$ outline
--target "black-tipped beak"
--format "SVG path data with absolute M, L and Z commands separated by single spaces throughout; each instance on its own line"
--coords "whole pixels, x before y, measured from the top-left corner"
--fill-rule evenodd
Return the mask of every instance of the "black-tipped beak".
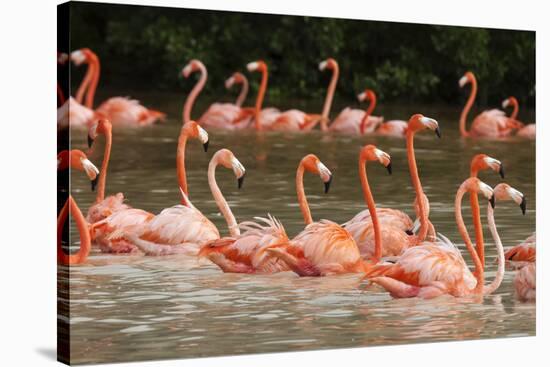
M 96 174 L 98 175 L 94 178 L 96 179 L 91 180 L 91 187 L 92 191 L 95 191 L 95 189 L 97 185 L 99 178 L 99 174 Z
M 332 174 L 327 182 L 324 182 L 324 192 L 326 195 L 329 191 L 330 187 L 333 177 Z
M 405 231 L 406 234 L 410 236 L 411 236 L 415 233 L 410 229 L 409 229 Z
M 498 172 L 502 179 L 503 178 L 504 180 L 505 175 L 504 177 L 504 173 L 503 164 L 501 163 L 500 165 L 499 172 Z
M 436 127 L 435 131 L 435 135 L 436 134 L 438 138 L 441 138 L 441 133 L 439 127 Z
M 91 148 L 92 145 L 94 141 L 95 140 L 91 138 L 90 135 L 87 135 L 87 138 L 88 148 Z
M 392 165 L 391 160 L 386 167 L 387 170 L 390 176 L 392 173 Z
M 238 189 L 242 189 L 241 188 L 243 184 L 245 175 L 244 174 L 239 178 L 238 179 Z
M 525 215 L 526 211 L 526 201 L 525 197 L 523 197 L 521 202 L 520 205 L 521 210 L 523 215 Z
M 492 195 L 489 200 L 490 203 L 492 208 L 494 209 L 495 207 L 495 199 L 494 195 Z
M 207 152 L 208 150 L 209 145 L 209 141 L 206 141 L 203 145 L 204 151 Z

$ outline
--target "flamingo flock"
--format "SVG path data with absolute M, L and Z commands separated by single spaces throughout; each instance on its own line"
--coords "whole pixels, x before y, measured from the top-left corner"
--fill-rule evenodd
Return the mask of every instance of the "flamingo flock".
M 98 56 L 88 49 L 80 49 L 68 55 L 57 54 L 60 65 L 69 59 L 77 65 L 87 64 L 87 72 L 75 96 L 67 98 L 58 87 L 58 99 L 69 126 L 87 128 L 88 153 L 75 149 L 58 153 L 58 170 L 74 169 L 84 171 L 97 191 L 95 200 L 84 216 L 71 195 L 58 215 L 58 263 L 64 265 L 85 264 L 94 245 L 103 253 L 152 256 L 183 255 L 207 259 L 223 272 L 244 274 L 290 272 L 302 277 L 357 273 L 375 287 L 380 287 L 396 298 L 418 297 L 425 299 L 446 295 L 454 297 L 483 296 L 495 292 L 502 282 L 507 264 L 516 270 L 514 285 L 518 300 L 531 301 L 536 300 L 536 253 L 534 233 L 521 244 L 505 250 L 495 224 L 494 212 L 497 202 L 514 201 L 525 215 L 527 201 L 521 192 L 502 182 L 492 188 L 478 178 L 481 171 L 495 171 L 504 180 L 504 168 L 500 161 L 485 154 L 477 154 L 471 159 L 469 176 L 459 183 L 454 202 L 455 229 L 462 239 L 474 268 L 470 268 L 460 249 L 441 233 L 430 219 L 430 203 L 421 182 L 414 149 L 415 135 L 430 131 L 441 139 L 441 128 L 437 120 L 418 113 L 406 120 L 389 120 L 373 115 L 377 102 L 376 92 L 368 88 L 358 95 L 359 102 L 368 102 L 367 110 L 345 107 L 331 123 L 330 114 L 340 71 L 336 60 L 330 57 L 319 64 L 320 72 L 331 71 L 331 76 L 321 113 L 310 113 L 294 109 L 284 111 L 263 105 L 268 86 L 268 65 L 260 59 L 245 65 L 248 72 L 261 74 L 254 106 L 245 107 L 249 86 L 247 77 L 236 70 L 226 81 L 225 88 L 241 87 L 235 103 L 213 103 L 201 115 L 193 113 L 194 104 L 207 82 L 208 74 L 206 67 L 200 60 L 192 59 L 180 72 L 186 79 L 195 74 L 199 77 L 183 103 L 182 122 L 176 150 L 176 178 L 181 195 L 180 202 L 154 213 L 127 205 L 123 192 L 106 194 L 114 128 L 147 126 L 165 118 L 164 113 L 149 109 L 126 97 L 113 97 L 94 108 L 94 96 L 99 81 L 100 65 Z M 304 229 L 293 237 L 289 237 L 282 222 L 270 214 L 238 223 L 216 180 L 216 171 L 220 167 L 233 171 L 239 190 L 243 185 L 247 170 L 231 150 L 223 148 L 213 153 L 207 168 L 208 183 L 213 198 L 226 223 L 228 236 L 221 236 L 219 228 L 192 201 L 187 181 L 185 156 L 189 139 L 199 142 L 207 153 L 210 139 L 207 130 L 232 130 L 281 131 L 307 133 L 318 126 L 323 133 L 337 133 L 363 136 L 382 135 L 403 138 L 414 196 L 411 200 L 415 218 L 398 209 L 377 206 L 367 173 L 367 164 L 371 175 L 378 169 L 371 162 L 381 164 L 391 176 L 393 169 L 391 155 L 371 143 L 363 145 L 357 156 L 359 180 L 366 209 L 340 224 L 332 218 L 314 220 L 304 187 L 306 173 L 318 176 L 323 184 L 325 194 L 329 193 L 333 175 L 330 169 L 314 154 L 298 157 L 295 181 L 297 200 L 304 222 Z M 516 120 L 519 109 L 516 97 L 508 97 L 501 106 L 514 109 L 509 117 L 501 109 L 485 111 L 475 117 L 468 131 L 466 121 L 477 94 L 477 82 L 473 73 L 468 72 L 459 80 L 460 87 L 471 85 L 470 95 L 460 117 L 459 128 L 462 136 L 472 138 L 504 138 L 514 135 L 535 139 L 534 124 L 526 125 Z M 497 254 L 497 270 L 493 280 L 485 279 L 485 246 L 479 196 L 486 200 L 486 225 L 491 233 Z M 69 215 L 73 215 L 80 237 L 80 247 L 76 253 L 68 253 L 63 249 L 62 232 Z M 462 202 L 465 195 L 469 197 L 475 237 L 471 239 L 462 216 Z M 105 141 L 102 163 L 99 169 L 86 157 L 95 149 L 98 138 Z

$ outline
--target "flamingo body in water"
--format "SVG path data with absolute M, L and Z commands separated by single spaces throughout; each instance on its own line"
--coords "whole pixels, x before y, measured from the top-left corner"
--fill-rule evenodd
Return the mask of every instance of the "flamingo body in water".
M 59 264 L 64 265 L 72 265 L 84 263 L 89 255 L 91 248 L 91 241 L 87 223 L 75 200 L 70 195 L 58 215 L 57 228 L 57 259 Z M 78 150 L 65 151 L 58 153 L 58 170 L 73 169 L 84 171 L 92 183 L 92 189 L 94 189 L 100 171 L 90 162 L 82 151 Z M 62 247 L 62 243 L 63 229 L 69 215 L 73 215 L 80 237 L 80 247 L 77 253 L 71 254 L 66 254 Z
M 456 297 L 479 294 L 489 294 L 495 291 L 501 283 L 504 275 L 504 251 L 494 221 L 493 207 L 495 199 L 510 199 L 517 202 L 517 198 L 509 195 L 506 191 L 495 195 L 493 190 L 477 178 L 469 177 L 458 189 L 455 202 L 455 216 L 459 231 L 474 262 L 476 271 L 472 274 L 458 249 L 443 236 L 437 243 L 429 243 L 418 246 L 412 247 L 405 251 L 395 264 L 375 266 L 367 275 L 372 282 L 380 285 L 390 292 L 392 296 L 397 298 L 410 297 L 433 298 L 444 294 L 448 294 Z M 484 285 L 484 277 L 483 268 L 466 230 L 461 213 L 461 201 L 465 193 L 474 191 L 483 194 L 490 202 L 487 208 L 489 226 L 497 248 L 497 254 L 498 266 L 495 278 L 489 285 Z M 497 185 L 495 191 L 502 191 Z
M 88 64 L 88 69 L 85 77 L 77 92 L 76 98 L 72 102 L 72 108 L 76 107 L 77 103 L 82 104 L 85 97 L 84 106 L 88 110 L 77 108 L 75 112 L 71 111 L 71 115 L 74 119 L 74 126 L 81 126 L 86 125 L 88 128 L 94 121 L 94 117 L 105 118 L 109 119 L 114 126 L 127 126 L 134 127 L 150 125 L 165 118 L 165 114 L 159 111 L 148 109 L 140 104 L 137 100 L 131 99 L 127 97 L 113 97 L 104 102 L 94 111 L 93 110 L 95 92 L 99 81 L 100 71 L 100 64 L 99 59 L 95 53 L 86 47 L 72 52 L 70 58 L 77 66 L 86 63 Z M 90 110 L 98 114 L 95 116 L 90 116 Z M 71 126 L 73 126 L 73 120 L 71 120 Z
M 528 124 L 526 125 L 518 121 L 519 129 L 516 134 L 517 136 L 529 139 L 536 139 L 536 124 Z M 502 108 L 512 107 L 513 109 L 510 118 L 517 121 L 517 116 L 519 112 L 519 104 L 516 98 L 512 96 L 509 97 L 502 102 Z
M 290 241 L 272 246 L 265 250 L 273 256 L 285 262 L 291 270 L 301 276 L 322 276 L 334 274 L 364 272 L 367 266 L 363 261 L 358 247 L 349 232 L 339 225 L 329 220 L 322 220 L 318 222 L 313 222 L 303 186 L 303 176 L 306 171 L 320 176 L 325 185 L 325 192 L 327 192 L 333 175 L 324 164 L 313 154 L 309 154 L 302 159 L 298 167 L 296 177 L 296 186 L 299 204 L 306 224 L 305 229 Z
M 534 233 L 525 240 L 525 241 L 520 244 L 506 250 L 505 255 L 506 260 L 509 261 L 523 263 L 536 261 L 536 234 Z
M 536 301 L 536 262 L 532 262 L 525 266 L 520 269 L 517 273 L 514 279 L 514 286 L 516 293 L 517 298 L 522 301 Z
M 507 117 L 503 111 L 495 109 L 484 111 L 475 117 L 471 125 L 470 130 L 466 130 L 466 118 L 474 102 L 477 92 L 477 81 L 473 73 L 468 70 L 459 81 L 459 86 L 463 87 L 468 84 L 471 84 L 471 92 L 466 104 L 463 109 L 460 117 L 459 128 L 462 137 L 479 137 L 500 138 L 510 136 L 514 130 L 519 128 L 523 125 L 514 119 Z
M 371 115 L 376 105 L 376 96 L 372 90 L 367 90 L 357 96 L 360 102 L 367 100 L 371 102 L 366 110 L 354 109 L 347 107 L 343 110 L 340 113 L 329 126 L 328 130 L 332 132 L 353 135 L 361 135 L 375 132 L 376 128 L 383 122 L 383 117 L 376 117 Z
M 262 75 L 259 89 L 258 90 L 257 97 L 255 102 L 253 123 L 254 121 L 254 127 L 257 131 L 270 129 L 271 125 L 277 120 L 281 113 L 278 109 L 272 107 L 263 109 L 262 108 L 268 83 L 268 77 L 269 73 L 267 64 L 262 60 L 251 62 L 246 65 L 248 72 L 258 72 Z
M 163 210 L 159 215 L 155 216 L 143 210 L 130 208 L 118 211 L 104 219 L 95 223 L 91 229 L 93 236 L 103 249 L 110 249 L 114 252 L 133 252 L 138 248 L 147 254 L 161 255 L 172 249 L 170 247 L 156 249 L 152 244 L 161 242 L 169 246 L 183 239 L 196 239 L 202 236 L 211 239 L 218 237 L 212 237 L 212 233 L 217 234 L 217 230 L 212 223 L 195 208 L 188 199 L 188 191 L 185 167 L 185 148 L 189 138 L 196 139 L 201 142 L 206 150 L 208 146 L 208 134 L 195 121 L 190 121 L 182 126 L 178 141 L 177 158 L 177 174 L 179 187 L 182 192 L 182 204 Z M 178 247 L 178 251 L 187 250 Z
M 382 242 L 383 256 L 398 256 L 407 248 L 417 243 L 424 241 L 427 235 L 435 236 L 435 231 L 429 219 L 429 202 L 422 189 L 417 168 L 413 142 L 416 132 L 426 129 L 432 130 L 440 137 L 439 126 L 437 121 L 419 114 L 411 116 L 407 130 L 407 153 L 412 182 L 415 189 L 416 198 L 421 197 L 421 202 L 415 198 L 414 205 L 416 214 L 420 221 L 420 232 L 418 236 L 412 236 L 413 221 L 407 214 L 399 210 L 388 208 L 375 208 L 383 232 L 386 237 Z M 368 200 L 370 190 L 366 181 L 366 171 L 364 164 L 366 155 L 361 158 L 359 168 L 363 191 L 369 209 L 363 210 L 343 225 L 350 232 L 361 249 L 368 249 L 373 247 L 373 225 L 371 217 L 371 209 Z M 369 257 L 372 251 L 362 251 L 363 255 Z M 402 234 L 396 233 L 394 229 L 402 230 Z

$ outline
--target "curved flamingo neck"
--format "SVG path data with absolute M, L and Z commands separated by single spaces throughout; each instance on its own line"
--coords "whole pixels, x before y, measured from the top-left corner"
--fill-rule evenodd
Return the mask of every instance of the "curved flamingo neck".
M 87 258 L 90 252 L 91 246 L 90 234 L 88 228 L 88 224 L 85 219 L 72 196 L 70 194 L 69 197 L 62 208 L 58 217 L 57 230 L 57 255 L 58 263 L 64 265 L 79 264 L 84 262 Z M 63 251 L 62 244 L 63 228 L 69 215 L 72 215 L 75 221 L 80 237 L 80 247 L 77 253 L 71 254 L 67 254 Z
M 187 197 L 189 196 L 186 176 L 185 159 L 185 155 L 186 145 L 188 137 L 186 130 L 183 130 L 180 134 L 178 141 L 176 162 L 177 168 L 177 172 L 178 182 L 180 189 L 184 192 Z M 187 201 L 182 198 L 182 204 L 186 205 Z
M 236 220 L 229 206 L 217 184 L 215 176 L 216 167 L 217 167 L 219 163 L 219 159 L 216 157 L 210 161 L 208 168 L 208 182 L 213 196 L 215 200 L 218 207 L 225 219 L 231 236 L 236 237 L 240 235 L 240 231 Z
M 235 101 L 236 106 L 241 107 L 246 99 L 248 93 L 249 87 L 248 79 L 245 78 L 247 77 L 242 76 L 242 85 L 241 90 L 237 98 L 236 103 Z
M 94 99 L 96 90 L 98 85 L 100 74 L 100 64 L 99 59 L 94 53 L 90 56 L 90 65 L 93 65 L 93 77 L 90 83 L 86 97 L 85 106 L 93 110 Z
M 82 104 L 84 99 L 84 96 L 87 90 L 90 83 L 94 77 L 94 68 L 93 64 L 89 63 L 88 62 L 87 70 L 85 75 L 82 81 L 77 90 L 77 92 L 75 96 L 75 100 L 80 104 Z
M 472 78 L 471 83 L 471 89 L 469 97 L 461 113 L 459 126 L 461 135 L 463 137 L 467 137 L 471 134 L 467 131 L 466 126 L 466 122 L 467 116 L 475 100 L 477 92 L 477 80 L 474 78 Z
M 203 89 L 207 79 L 207 71 L 203 64 L 199 64 L 199 68 L 201 75 L 198 81 L 191 91 L 186 99 L 183 110 L 183 124 L 191 120 L 191 111 L 196 99 L 198 95 Z
M 303 162 L 301 162 L 297 170 L 296 177 L 296 188 L 299 205 L 306 225 L 308 225 L 313 222 L 310 210 L 305 193 L 303 182 L 303 178 L 305 169 Z
M 255 129 L 259 131 L 261 128 L 261 122 L 260 120 L 261 110 L 268 83 L 268 71 L 266 65 L 262 70 L 262 77 L 260 86 L 258 92 L 255 107 Z
M 494 210 L 490 204 L 488 204 L 487 211 L 487 218 L 490 230 L 496 247 L 497 253 L 497 271 L 495 277 L 491 283 L 483 288 L 483 294 L 490 294 L 494 292 L 500 285 L 504 277 L 505 267 L 505 258 L 503 246 L 499 235 L 496 226 L 494 218 Z
M 373 94 L 370 99 L 370 103 L 360 124 L 360 133 L 363 134 L 365 133 L 366 126 L 368 123 L 369 118 L 374 110 L 376 106 L 376 96 Z
M 339 68 L 338 64 L 335 64 L 333 70 L 331 80 L 328 87 L 327 92 L 324 103 L 322 113 L 321 125 L 320 126 L 322 131 L 328 131 L 328 125 L 329 117 L 335 91 L 339 77 Z
M 484 239 L 481 220 L 481 216 L 479 202 L 477 193 L 470 191 L 469 193 L 472 216 L 475 232 L 476 250 L 479 257 L 481 263 L 483 267 L 485 267 L 484 248 Z M 474 165 L 472 165 L 470 172 L 470 177 L 478 177 L 479 168 Z
M 378 218 L 377 215 L 376 207 L 370 187 L 368 182 L 366 166 L 366 159 L 361 158 L 359 162 L 359 168 L 361 184 L 364 198 L 365 202 L 368 207 L 372 222 L 374 231 L 375 243 L 375 249 L 373 258 L 371 263 L 375 264 L 379 262 L 381 257 L 382 248 L 381 241 L 381 237 Z
M 106 181 L 108 167 L 112 145 L 112 133 L 109 128 L 108 131 L 104 134 L 106 139 L 105 144 L 104 155 L 101 167 L 101 173 L 98 182 L 98 190 L 96 198 L 96 203 L 100 202 L 105 199 Z
M 510 116 L 511 119 L 516 120 L 519 112 L 519 107 L 518 102 L 516 98 L 510 98 L 510 104 L 511 104 L 513 108 L 512 112 Z
M 479 293 L 483 290 L 484 275 L 484 271 L 479 258 L 472 244 L 465 225 L 463 219 L 461 211 L 462 210 L 461 206 L 462 199 L 466 191 L 462 185 L 457 192 L 455 200 L 455 217 L 458 229 L 461 236 L 464 241 L 468 251 L 474 263 L 475 269 L 474 274 L 476 278 L 477 283 L 473 293 Z
M 420 223 L 421 223 L 418 237 L 419 241 L 424 241 L 426 237 L 428 230 L 429 225 L 423 198 L 424 194 L 418 172 L 414 149 L 414 136 L 415 132 L 411 129 L 407 129 L 406 135 L 407 155 L 408 162 L 411 179 L 412 183 L 414 187 L 417 200 L 420 212 Z

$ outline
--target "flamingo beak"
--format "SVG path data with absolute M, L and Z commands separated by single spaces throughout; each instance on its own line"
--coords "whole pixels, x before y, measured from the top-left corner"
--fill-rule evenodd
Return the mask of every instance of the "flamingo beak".
M 207 140 L 204 144 L 203 142 L 203 147 L 205 152 L 209 151 L 208 150 L 209 144 L 209 140 Z
M 388 171 L 389 175 L 392 175 L 392 165 L 391 160 L 386 167 L 387 171 Z
M 504 180 L 505 175 L 504 177 L 504 172 L 503 165 L 501 162 L 500 167 L 498 172 L 502 179 L 503 178 Z
M 242 176 L 238 178 L 238 189 L 241 189 L 242 186 L 244 181 L 245 174 L 242 175 Z
M 489 201 L 491 205 L 491 206 L 494 210 L 495 206 L 495 198 L 493 193 L 489 199 Z
M 97 185 L 99 178 L 100 174 L 97 174 L 95 178 L 92 180 L 91 181 L 91 187 L 92 191 L 95 191 L 95 189 Z
M 438 138 L 441 138 L 441 133 L 439 127 L 436 127 L 435 131 L 435 135 L 436 134 Z
M 330 187 L 333 177 L 331 174 L 330 177 L 328 181 L 324 182 L 324 192 L 326 195 L 329 191 Z
M 525 215 L 526 211 L 526 201 L 525 197 L 523 197 L 521 202 L 520 205 L 521 210 L 523 215 Z

